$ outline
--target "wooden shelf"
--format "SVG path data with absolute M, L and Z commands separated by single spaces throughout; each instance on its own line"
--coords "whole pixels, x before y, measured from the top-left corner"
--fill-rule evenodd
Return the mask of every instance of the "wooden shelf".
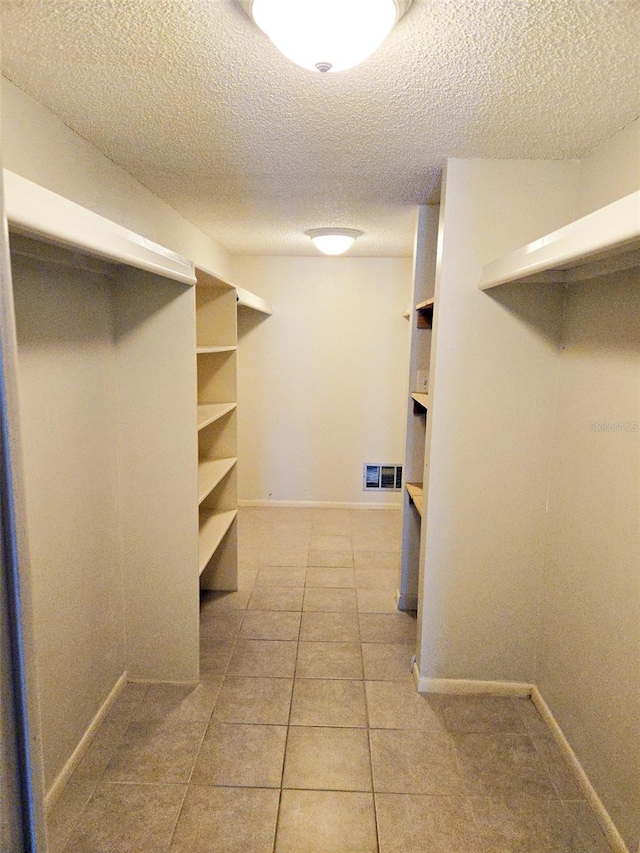
M 415 309 L 417 313 L 417 328 L 424 329 L 431 329 L 432 327 L 434 306 L 434 298 L 430 298 L 415 305 Z
M 200 505 L 210 493 L 211 493 L 229 471 L 233 468 L 237 461 L 236 457 L 222 459 L 204 460 L 200 460 L 198 466 L 198 499 Z
M 233 402 L 231 403 L 222 403 L 200 404 L 197 407 L 197 427 L 198 431 L 212 423 L 237 407 L 237 403 Z
M 406 483 L 406 489 L 409 495 L 411 501 L 415 506 L 421 518 L 423 514 L 424 496 L 423 483 Z
M 237 509 L 223 511 L 200 511 L 199 538 L 198 548 L 199 552 L 199 575 L 203 572 L 237 515 Z
M 478 285 L 482 291 L 508 282 L 525 280 L 531 283 L 572 283 L 619 270 L 640 267 L 640 191 L 636 191 L 576 221 L 485 265 Z
M 429 401 L 429 397 L 428 393 L 421 393 L 415 392 L 411 394 L 411 398 L 414 402 L 414 414 L 422 414 L 427 410 Z
M 232 352 L 237 350 L 237 346 L 199 346 L 196 350 L 197 354 L 221 353 Z

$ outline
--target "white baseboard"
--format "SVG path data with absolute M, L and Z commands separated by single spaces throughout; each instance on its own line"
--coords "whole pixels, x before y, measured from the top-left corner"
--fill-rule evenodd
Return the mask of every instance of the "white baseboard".
M 531 695 L 531 699 L 550 730 L 555 740 L 572 770 L 577 783 L 600 825 L 608 841 L 613 853 L 629 853 L 627 846 L 619 833 L 600 798 L 548 706 L 536 686 L 534 686 Z
M 429 678 L 417 675 L 418 692 L 426 693 L 468 695 L 481 694 L 519 698 L 530 698 L 534 686 L 528 683 L 499 681 L 491 681 L 456 679 L 445 679 Z
M 530 697 L 552 734 L 574 774 L 577 783 L 600 825 L 605 835 L 613 853 L 630 853 L 625 843 L 569 743 L 536 685 L 517 682 L 490 681 L 455 679 L 439 679 L 420 676 L 417 663 L 414 663 L 412 672 L 419 693 L 431 693 L 467 695 L 479 694 L 520 698 Z
M 126 672 L 121 675 L 104 702 L 92 720 L 81 740 L 45 795 L 45 811 L 48 816 L 87 750 L 112 707 L 127 683 L 128 679 Z
M 238 499 L 238 507 L 258 507 L 287 508 L 314 508 L 321 509 L 325 508 L 342 509 L 389 510 L 401 510 L 402 506 L 401 502 L 387 503 L 347 502 L 303 501 L 273 500 L 250 500 Z

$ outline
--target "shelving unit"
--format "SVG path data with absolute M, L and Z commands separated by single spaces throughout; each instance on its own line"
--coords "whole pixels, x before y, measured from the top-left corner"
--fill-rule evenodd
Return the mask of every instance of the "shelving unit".
M 232 590 L 237 588 L 237 402 L 237 290 L 227 282 L 201 269 L 196 269 L 196 343 L 198 402 L 198 498 L 199 516 L 198 565 L 201 589 Z
M 439 208 L 423 205 L 419 210 L 416 238 L 412 299 L 413 308 L 410 313 L 411 331 L 409 371 L 409 385 L 407 399 L 406 444 L 404 468 L 406 484 L 403 501 L 401 560 L 397 599 L 399 609 L 412 610 L 418 607 L 418 581 L 424 495 L 426 427 L 430 402 L 428 387 L 434 306 L 435 264 Z

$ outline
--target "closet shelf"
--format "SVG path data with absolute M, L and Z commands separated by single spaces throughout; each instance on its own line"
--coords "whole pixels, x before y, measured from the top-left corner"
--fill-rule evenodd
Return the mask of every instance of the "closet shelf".
M 433 297 L 416 304 L 415 309 L 417 313 L 417 328 L 424 329 L 431 329 L 432 327 L 434 306 L 434 299 Z
M 198 404 L 197 409 L 197 427 L 198 431 L 202 429 L 233 410 L 238 406 L 236 402 L 230 403 L 220 403 Z
M 111 262 L 133 266 L 190 285 L 195 285 L 194 265 L 190 260 L 131 231 L 75 203 L 4 168 L 3 172 L 6 215 L 12 230 L 85 252 L 90 255 L 105 259 Z
M 531 283 L 573 283 L 620 270 L 640 267 L 640 191 L 636 191 L 578 220 L 485 265 L 478 286 L 483 290 L 514 281 L 527 281 Z
M 273 312 L 272 307 L 266 300 L 241 287 L 236 286 L 237 298 L 237 308 L 244 307 L 266 315 L 272 315 Z
M 224 511 L 212 511 L 200 510 L 199 539 L 198 548 L 199 554 L 199 575 L 203 572 L 237 515 L 237 509 Z
M 424 496 L 423 483 L 406 483 L 406 489 L 410 499 L 414 504 L 421 518 L 423 514 Z
M 229 352 L 233 352 L 237 350 L 237 346 L 198 346 L 196 350 L 197 354 L 224 353 Z
M 428 406 L 429 395 L 426 393 L 421 393 L 415 392 L 411 394 L 411 398 L 414 402 L 414 414 L 422 413 L 427 410 Z
M 236 456 L 231 458 L 213 459 L 208 459 L 200 460 L 198 466 L 198 499 L 200 505 L 205 499 L 215 488 L 229 471 L 233 468 L 237 461 Z

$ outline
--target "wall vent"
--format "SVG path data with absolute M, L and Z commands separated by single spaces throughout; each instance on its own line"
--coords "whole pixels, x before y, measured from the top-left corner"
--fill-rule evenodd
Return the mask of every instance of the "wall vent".
M 367 491 L 374 490 L 400 490 L 402 487 L 402 466 L 394 464 L 365 463 L 363 473 L 363 490 Z

